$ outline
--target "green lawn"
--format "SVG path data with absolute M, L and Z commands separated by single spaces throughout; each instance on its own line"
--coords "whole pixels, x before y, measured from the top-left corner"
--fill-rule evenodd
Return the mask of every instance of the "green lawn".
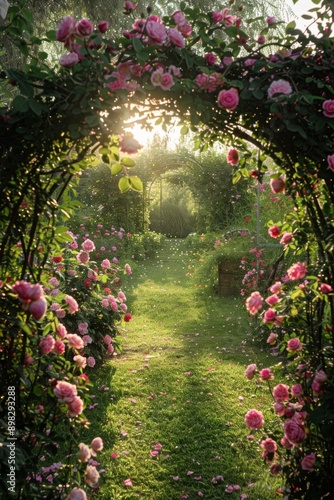
M 244 423 L 244 415 L 251 408 L 261 409 L 267 420 L 271 418 L 271 401 L 266 391 L 255 393 L 255 384 L 244 378 L 245 367 L 252 361 L 263 367 L 270 366 L 275 361 L 252 340 L 248 318 L 239 297 L 226 299 L 200 294 L 196 285 L 196 259 L 182 250 L 182 242 L 168 241 L 158 257 L 138 264 L 127 292 L 129 311 L 134 315 L 123 334 L 123 352 L 99 371 L 95 401 L 99 405 L 85 412 L 92 423 L 89 433 L 102 436 L 105 446 L 98 460 L 105 471 L 102 475 L 98 499 L 121 499 L 176 500 L 181 498 L 236 499 L 245 493 L 249 499 L 269 500 L 276 497 L 277 479 L 271 478 L 262 460 L 258 445 L 263 436 L 261 431 L 254 432 L 254 438 L 247 437 L 251 433 Z M 229 485 L 239 485 L 240 489 L 230 493 L 225 491 Z M 123 484 L 129 478 L 132 486 Z

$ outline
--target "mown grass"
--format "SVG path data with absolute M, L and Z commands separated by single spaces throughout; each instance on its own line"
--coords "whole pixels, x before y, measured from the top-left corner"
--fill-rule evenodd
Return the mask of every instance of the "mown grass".
M 253 439 L 244 423 L 244 415 L 251 408 L 260 408 L 268 422 L 271 418 L 271 399 L 266 391 L 255 393 L 255 383 L 246 381 L 244 375 L 245 367 L 251 362 L 256 362 L 259 367 L 272 365 L 274 360 L 251 339 L 249 319 L 239 298 L 220 298 L 207 296 L 204 289 L 199 296 L 196 280 L 189 271 L 197 260 L 182 249 L 182 243 L 170 240 L 158 257 L 139 264 L 131 281 L 131 289 L 127 291 L 129 309 L 134 317 L 124 333 L 122 354 L 103 367 L 96 376 L 96 405 L 87 415 L 92 423 L 89 433 L 93 437 L 99 435 L 104 439 L 104 449 L 98 458 L 105 471 L 101 479 L 98 499 L 123 499 L 176 500 L 181 498 L 236 499 L 243 493 L 250 499 L 270 500 L 276 497 L 277 479 L 268 476 L 268 466 L 262 463 L 259 443 L 263 437 L 262 431 L 253 432 Z M 225 491 L 229 485 L 239 485 L 240 489 L 230 493 Z M 162 446 L 155 457 L 151 454 L 157 444 Z M 223 476 L 224 481 L 211 482 L 217 476 Z M 126 479 L 131 479 L 132 486 L 123 485 Z

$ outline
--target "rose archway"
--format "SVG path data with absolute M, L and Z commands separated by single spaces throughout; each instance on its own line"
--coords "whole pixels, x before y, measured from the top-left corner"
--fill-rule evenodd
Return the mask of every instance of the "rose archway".
M 289 280 L 294 281 L 309 276 L 306 284 L 286 291 L 282 299 L 270 299 L 270 309 L 264 313 L 263 323 L 278 327 L 285 321 L 290 330 L 289 337 L 281 339 L 283 347 L 296 354 L 300 351 L 293 340 L 298 336 L 307 347 L 303 361 L 311 377 L 316 373 L 327 373 L 315 387 L 308 386 L 308 398 L 302 403 L 307 415 L 284 425 L 285 435 L 292 436 L 291 426 L 298 426 L 299 439 L 291 442 L 306 454 L 312 440 L 306 441 L 305 425 L 311 428 L 320 465 L 316 477 L 327 489 L 326 476 L 331 478 L 331 462 L 324 458 L 332 444 L 332 437 L 327 437 L 333 414 L 332 400 L 321 384 L 332 376 L 332 364 L 334 304 L 332 290 L 334 274 L 333 242 L 334 126 L 334 91 L 332 17 L 331 3 L 324 0 L 318 10 L 318 36 L 295 29 L 294 23 L 289 23 L 282 35 L 282 26 L 273 18 L 264 19 L 261 31 L 249 35 L 252 24 L 227 8 L 208 13 L 182 5 L 171 17 L 159 18 L 149 9 L 146 15 L 136 19 L 135 5 L 125 2 L 126 13 L 134 17 L 132 24 L 121 38 L 114 39 L 105 20 L 95 27 L 90 21 L 65 17 L 56 31 L 48 33 L 43 41 L 33 36 L 30 17 L 26 10 L 10 9 L 7 27 L 27 60 L 21 70 L 6 67 L 1 75 L 1 86 L 8 96 L 0 109 L 1 227 L 0 266 L 4 300 L 1 315 L 5 330 L 12 339 L 24 338 L 20 359 L 24 359 L 28 330 L 22 330 L 22 323 L 14 322 L 13 330 L 7 329 L 7 310 L 21 289 L 10 285 L 13 280 L 38 282 L 42 277 L 50 252 L 66 241 L 66 228 L 62 221 L 74 206 L 69 193 L 81 171 L 98 158 L 110 166 L 111 174 L 122 174 L 119 185 L 122 192 L 141 189 L 141 180 L 132 170 L 136 163 L 127 155 L 136 151 L 139 145 L 131 135 L 122 135 L 123 123 L 130 111 L 140 113 L 143 124 L 167 121 L 176 117 L 196 134 L 195 148 L 204 149 L 218 140 L 233 147 L 234 181 L 249 175 L 260 178 L 267 169 L 266 159 L 270 157 L 276 166 L 272 178 L 294 198 L 295 210 L 278 228 L 286 242 L 286 251 L 293 250 L 308 262 L 300 262 L 290 271 Z M 47 61 L 48 54 L 42 48 L 42 41 L 63 44 L 65 53 L 54 67 Z M 23 366 L 7 357 L 7 378 L 21 376 Z M 254 294 L 247 304 L 251 314 L 258 313 L 264 305 L 262 297 Z M 254 413 L 246 419 L 247 425 L 261 427 L 262 417 Z M 291 470 L 295 471 L 301 459 L 295 456 L 290 469 L 282 467 L 290 485 Z M 298 476 L 297 483 L 313 492 L 309 480 Z M 43 316 L 44 310 L 32 315 L 38 322 Z

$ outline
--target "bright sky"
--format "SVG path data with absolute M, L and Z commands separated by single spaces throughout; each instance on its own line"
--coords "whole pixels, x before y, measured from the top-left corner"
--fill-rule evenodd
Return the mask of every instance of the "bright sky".
M 286 2 L 287 4 L 298 17 L 299 18 L 295 20 L 297 24 L 297 28 L 302 29 L 310 23 L 310 21 L 307 21 L 301 18 L 301 15 L 308 13 L 307 11 L 311 8 L 313 8 L 317 6 L 310 0 L 298 0 L 296 4 L 295 3 L 294 5 L 292 0 L 287 0 Z

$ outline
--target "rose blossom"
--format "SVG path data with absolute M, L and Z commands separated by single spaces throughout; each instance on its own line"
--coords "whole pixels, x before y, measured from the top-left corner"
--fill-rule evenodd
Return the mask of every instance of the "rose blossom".
M 249 380 L 253 379 L 255 371 L 257 370 L 257 368 L 256 364 L 249 364 L 245 371 L 245 375 Z
M 92 337 L 88 335 L 83 335 L 82 339 L 84 343 L 85 347 L 87 344 L 91 344 L 92 342 Z
M 86 357 L 79 355 L 75 355 L 73 358 L 73 360 L 79 367 L 84 369 L 85 368 L 87 364 L 87 360 Z
M 228 151 L 227 158 L 227 162 L 233 166 L 237 165 L 239 160 L 239 154 L 237 149 L 236 148 L 232 148 Z
M 290 242 L 291 244 L 292 238 L 292 233 L 284 233 L 280 241 L 280 244 L 285 245 L 289 244 Z
M 72 401 L 75 396 L 77 396 L 77 390 L 76 386 L 65 381 L 58 381 L 56 386 L 54 387 L 53 391 L 59 402 L 63 402 L 67 403 Z
M 284 436 L 281 440 L 281 442 L 280 440 L 282 446 L 287 449 L 291 449 L 293 448 L 293 444 Z
M 66 347 L 64 343 L 60 340 L 56 340 L 55 343 L 54 347 L 53 349 L 56 354 L 61 355 L 65 352 Z
M 277 23 L 277 22 L 276 18 L 272 16 L 268 16 L 266 20 L 266 21 L 268 25 L 269 26 Z
M 327 158 L 328 168 L 333 171 L 334 171 L 334 154 L 330 155 L 328 155 Z
M 78 350 L 83 349 L 84 345 L 83 339 L 76 334 L 68 334 L 67 337 L 69 347 L 73 348 Z
M 263 413 L 255 409 L 252 409 L 247 412 L 245 416 L 245 422 L 247 426 L 251 429 L 258 429 L 262 427 L 264 423 Z
M 287 273 L 288 277 L 292 280 L 296 280 L 304 278 L 306 274 L 307 270 L 307 265 L 303 263 L 299 262 L 298 262 L 294 264 L 287 270 Z
M 103 448 L 103 440 L 99 437 L 97 437 L 92 440 L 91 445 L 92 450 L 91 453 L 94 456 L 96 456 L 96 452 L 101 451 Z
M 82 249 L 86 252 L 90 252 L 94 250 L 95 250 L 95 246 L 94 242 L 89 239 L 86 239 L 81 245 Z
M 108 345 L 112 342 L 112 339 L 110 335 L 105 335 L 103 339 L 104 343 Z
M 265 368 L 261 370 L 259 374 L 262 381 L 269 380 L 273 379 L 274 377 L 273 371 L 268 368 Z
M 272 306 L 276 304 L 278 302 L 279 298 L 277 294 L 274 294 L 270 296 L 264 301 L 269 305 Z
M 333 291 L 333 288 L 329 285 L 325 283 L 322 283 L 320 286 L 320 291 L 325 294 L 329 293 Z
M 68 310 L 70 314 L 72 314 L 76 313 L 79 309 L 79 307 L 77 301 L 71 296 L 66 294 L 65 301 L 68 305 Z
M 146 32 L 149 38 L 149 44 L 152 45 L 162 45 L 165 40 L 166 40 L 167 34 L 165 26 L 161 23 L 153 20 L 148 20 L 145 27 L 146 28 Z
M 88 323 L 86 322 L 81 322 L 83 323 L 79 323 L 78 326 L 79 333 L 82 335 L 84 335 L 88 333 Z
M 273 396 L 276 402 L 280 402 L 287 401 L 289 398 L 289 386 L 285 384 L 279 384 L 273 388 Z
M 63 18 L 56 33 L 56 40 L 62 42 L 66 42 L 72 37 L 76 34 L 76 29 L 77 23 L 76 21 L 73 17 L 69 16 L 65 16 L 67 17 Z
M 294 384 L 291 388 L 291 392 L 292 396 L 297 397 L 301 396 L 303 393 L 303 389 L 302 385 L 298 383 L 299 384 Z
M 93 367 L 94 367 L 96 362 L 93 356 L 89 356 L 87 359 L 87 365 L 92 368 Z
M 76 256 L 77 261 L 82 264 L 86 264 L 88 263 L 90 259 L 89 254 L 87 251 L 80 251 Z
M 278 337 L 278 334 L 276 334 L 273 332 L 271 332 L 268 337 L 266 342 L 270 344 L 275 344 Z
M 44 297 L 42 297 L 30 303 L 29 308 L 29 310 L 32 315 L 36 321 L 38 321 L 43 318 L 46 312 L 47 308 L 47 303 Z
M 89 465 L 88 464 L 85 474 L 85 482 L 90 486 L 92 486 L 97 483 L 99 478 L 99 474 L 95 466 Z
M 82 443 L 80 443 L 79 446 L 78 458 L 80 462 L 84 463 L 88 461 L 91 456 L 91 452 L 89 448 L 86 444 Z
M 277 444 L 274 440 L 270 438 L 267 438 L 261 442 L 260 445 L 266 452 L 270 453 L 274 453 L 277 449 Z
M 74 487 L 68 496 L 66 500 L 87 500 L 87 497 L 85 491 L 81 489 Z
M 111 267 L 111 263 L 110 263 L 109 259 L 104 259 L 101 264 L 101 267 L 107 269 L 109 269 Z
M 263 322 L 266 323 L 273 323 L 275 321 L 276 317 L 276 311 L 272 309 L 268 309 L 265 313 L 263 318 Z
M 272 82 L 268 89 L 268 97 L 272 99 L 275 94 L 283 94 L 288 95 L 292 93 L 292 88 L 289 82 L 285 80 L 281 79 L 280 80 L 276 80 Z
M 39 342 L 39 346 L 42 353 L 43 354 L 49 354 L 53 350 L 55 345 L 55 341 L 53 337 L 49 334 Z
M 175 47 L 180 48 L 184 48 L 185 44 L 184 38 L 178 29 L 174 28 L 170 28 L 168 31 L 168 38 L 169 40 Z
M 329 118 L 334 118 L 334 100 L 325 100 L 322 105 L 324 117 L 325 116 Z
M 73 66 L 78 63 L 79 59 L 78 53 L 72 52 L 62 56 L 59 61 L 59 63 L 61 66 L 69 68 Z
M 67 332 L 66 328 L 63 324 L 59 324 L 57 328 L 57 332 L 58 334 L 61 338 L 65 338 L 67 336 Z
M 288 441 L 294 445 L 297 445 L 302 443 L 305 437 L 305 433 L 303 428 L 293 419 L 287 419 L 284 424 L 284 432 L 285 436 L 288 440 Z
M 285 412 L 285 405 L 283 403 L 277 402 L 275 403 L 274 404 L 274 409 L 276 414 L 280 417 L 284 416 Z
M 108 30 L 109 26 L 109 25 L 108 21 L 104 21 L 106 20 L 102 21 L 97 25 L 98 30 L 102 33 L 104 33 Z
M 130 265 L 127 262 L 124 267 L 125 271 L 127 275 L 131 275 L 132 274 L 132 270 Z
M 75 395 L 71 401 L 67 403 L 69 411 L 70 416 L 75 417 L 82 413 L 83 409 L 83 402 L 80 397 L 76 396 Z
M 313 472 L 315 468 L 315 465 L 316 457 L 315 453 L 311 453 L 307 455 L 306 455 L 301 462 L 301 468 L 306 471 L 311 472 Z
M 327 380 L 327 376 L 326 373 L 322 370 L 318 370 L 315 375 L 314 380 L 320 383 L 322 383 L 326 381 Z
M 273 284 L 269 289 L 273 294 L 275 293 L 279 293 L 281 291 L 282 287 L 282 283 L 281 282 L 277 282 Z
M 32 284 L 24 280 L 16 282 L 12 287 L 13 291 L 18 294 L 20 301 L 28 303 L 37 300 L 43 297 L 43 290 L 40 284 Z
M 257 292 L 253 292 L 247 299 L 246 302 L 246 307 L 250 314 L 254 315 L 255 314 L 262 308 L 263 300 L 263 299 L 259 292 L 255 291 Z
M 268 229 L 268 234 L 273 238 L 278 238 L 280 235 L 280 228 L 279 230 L 278 226 L 274 225 Z
M 125 322 L 129 322 L 132 318 L 132 315 L 130 313 L 126 313 L 124 316 L 124 318 L 123 318 Z
M 80 20 L 77 26 L 77 29 L 78 33 L 84 37 L 90 36 L 93 32 L 93 24 L 92 22 L 85 19 L 81 19 L 83 20 Z
M 134 154 L 138 152 L 138 150 L 142 148 L 143 146 L 139 144 L 140 143 L 136 140 L 131 132 L 127 132 L 120 136 L 119 141 L 119 146 L 121 151 L 128 154 Z
M 239 102 L 239 94 L 237 89 L 232 87 L 233 88 L 231 88 L 227 90 L 221 90 L 218 95 L 218 107 L 222 108 L 233 111 L 237 106 Z
M 297 338 L 293 338 L 289 340 L 287 344 L 287 350 L 291 352 L 295 352 L 303 350 L 302 349 L 302 345 L 301 341 Z

